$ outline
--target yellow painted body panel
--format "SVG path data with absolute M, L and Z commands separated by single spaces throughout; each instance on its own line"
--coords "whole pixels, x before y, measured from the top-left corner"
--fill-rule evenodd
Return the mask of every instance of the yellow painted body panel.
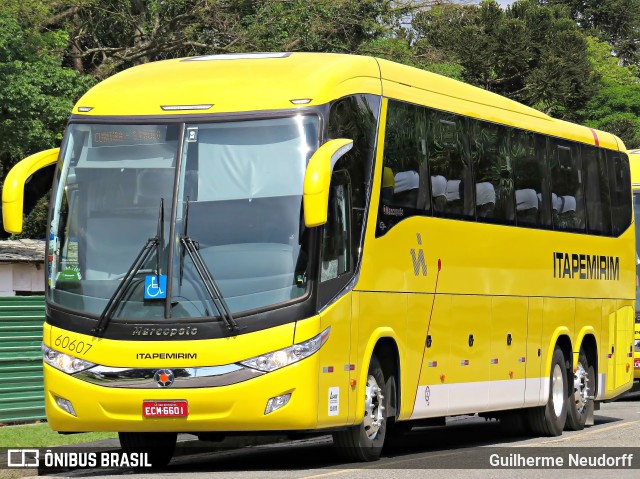
M 494 94 L 440 76 L 382 60 L 348 55 L 295 53 L 283 58 L 238 59 L 190 61 L 171 60 L 134 67 L 98 84 L 82 97 L 72 112 L 80 117 L 132 117 L 252 112 L 297 108 L 290 100 L 310 99 L 304 106 L 321 106 L 346 95 L 364 93 L 383 95 L 371 197 L 360 270 L 355 285 L 312 318 L 300 318 L 297 322 L 230 338 L 175 341 L 119 341 L 92 338 L 45 325 L 44 342 L 52 348 L 61 334 L 94 345 L 82 359 L 113 367 L 180 367 L 230 364 L 304 341 L 331 327 L 329 339 L 319 352 L 301 362 L 235 385 L 200 389 L 117 389 L 92 385 L 44 366 L 48 422 L 56 430 L 178 431 L 283 430 L 330 428 L 361 423 L 364 413 L 364 393 L 371 356 L 380 340 L 394 344 L 398 352 L 399 419 L 430 417 L 544 405 L 547 400 L 552 351 L 558 339 L 569 341 L 575 359 L 585 336 L 593 336 L 597 345 L 598 374 L 606 384 L 599 389 L 598 400 L 614 397 L 630 387 L 627 351 L 633 321 L 635 269 L 633 225 L 617 239 L 426 217 L 411 217 L 401 221 L 380 238 L 375 238 L 383 160 L 387 98 L 393 98 L 564 138 L 618 150 L 623 144 L 612 135 L 558 120 Z M 555 252 L 619 257 L 619 279 L 591 281 L 554 277 Z M 143 420 L 140 405 L 143 399 L 188 399 L 189 418 Z M 172 351 L 197 352 L 197 359 L 161 360 L 136 359 L 136 354 L 162 351 L 170 345 Z M 305 194 L 324 197 L 329 176 L 326 169 L 314 180 L 305 181 Z M 267 399 L 292 391 L 292 400 L 282 409 L 264 416 Z M 75 419 L 54 404 L 52 394 L 71 400 L 79 416 Z M 164 111 L 161 106 L 213 105 L 205 110 Z M 422 249 L 427 270 L 414 269 L 413 256 Z M 322 224 L 322 215 L 310 224 Z
M 380 94 L 379 70 L 375 59 L 369 57 L 333 54 L 295 53 L 283 58 L 219 59 L 198 61 L 183 59 L 176 59 L 150 63 L 128 69 L 100 83 L 87 92 L 78 102 L 72 113 L 93 116 L 115 115 L 119 116 L 170 115 L 177 111 L 164 111 L 160 106 L 213 105 L 210 109 L 185 111 L 180 113 L 200 114 L 244 112 L 293 108 L 292 100 L 307 99 L 311 102 L 300 106 L 320 105 L 355 92 Z M 92 107 L 89 113 L 82 113 L 78 107 Z
M 24 186 L 29 177 L 39 170 L 56 162 L 58 158 L 59 148 L 55 148 L 36 153 L 22 160 L 11 169 L 5 178 L 2 191 L 2 202 L 3 224 L 5 231 L 12 233 L 21 233 L 22 229 L 24 196 Z
M 318 356 L 312 356 L 300 362 L 251 380 L 223 387 L 192 389 L 137 389 L 107 388 L 80 381 L 45 364 L 44 368 L 45 403 L 48 422 L 52 429 L 59 431 L 233 431 L 312 429 L 317 426 L 318 393 Z M 151 419 L 142 417 L 142 401 L 147 400 L 170 400 L 183 399 L 188 401 L 189 415 L 185 418 L 161 418 Z M 265 416 L 264 412 L 268 398 L 291 392 L 291 400 L 282 408 Z M 54 402 L 54 395 L 71 401 L 78 417 L 74 417 L 60 409 Z
M 48 422 L 55 431 L 87 431 L 92 430 L 111 431 L 156 431 L 160 430 L 183 431 L 307 429 L 317 427 L 319 356 L 314 355 L 295 364 L 244 382 L 223 387 L 192 389 L 133 389 L 100 387 L 64 374 L 45 364 L 44 370 Z M 229 364 L 310 339 L 320 332 L 321 320 L 317 316 L 300 322 L 269 329 L 268 333 L 262 332 L 251 333 L 229 338 L 210 340 L 172 341 L 116 341 L 91 337 L 44 325 L 44 344 L 72 355 L 75 351 L 62 349 L 56 339 L 61 336 L 70 338 L 69 344 L 74 341 L 93 345 L 82 359 L 103 365 L 117 367 L 167 367 L 166 360 L 137 359 L 136 354 L 163 351 L 170 347 L 171 351 L 197 353 L 197 359 L 172 359 L 169 367 L 213 366 Z M 142 400 L 187 399 L 189 404 L 189 414 L 187 418 L 142 419 Z M 292 399 L 285 407 L 266 416 L 264 412 L 268 398 L 292 391 Z M 56 406 L 52 395 L 71 400 L 79 418 L 73 417 Z M 343 350 L 342 338 L 336 334 L 326 342 L 327 350 Z
M 640 194 L 640 150 L 632 150 L 628 152 L 629 156 L 631 173 L 632 189 L 634 196 Z M 640 349 L 634 349 L 634 378 L 636 382 L 640 382 Z M 635 342 L 640 342 L 640 323 L 635 322 L 634 327 L 635 332 L 634 333 Z M 635 241 L 640 241 L 637 237 Z

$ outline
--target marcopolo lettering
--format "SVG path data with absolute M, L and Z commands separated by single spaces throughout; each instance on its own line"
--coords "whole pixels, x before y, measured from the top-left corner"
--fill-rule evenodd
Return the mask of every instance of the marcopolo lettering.
M 197 359 L 197 353 L 136 353 L 136 359 Z
M 383 205 L 383 212 L 385 215 L 394 216 L 400 216 L 400 217 L 404 216 L 404 210 L 401 208 L 391 208 L 385 205 L 384 207 Z
M 157 328 L 135 327 L 131 336 L 191 336 L 198 334 L 198 329 L 194 327 L 170 328 Z
M 620 260 L 618 256 L 609 256 L 559 252 L 553 252 L 553 274 L 554 278 L 565 279 L 563 278 L 586 280 L 620 280 Z

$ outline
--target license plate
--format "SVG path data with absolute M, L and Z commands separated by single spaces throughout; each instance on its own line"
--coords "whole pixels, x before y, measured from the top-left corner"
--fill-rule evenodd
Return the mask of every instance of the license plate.
M 636 369 L 640 369 L 640 360 L 636 359 L 635 361 L 634 359 L 634 368 Z
M 155 401 L 151 400 L 144 400 L 142 406 L 142 412 L 144 417 L 188 417 L 188 405 L 186 400 Z

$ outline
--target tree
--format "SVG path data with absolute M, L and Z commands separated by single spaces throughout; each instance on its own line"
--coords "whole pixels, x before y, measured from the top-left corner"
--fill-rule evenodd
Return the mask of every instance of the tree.
M 429 47 L 435 48 L 446 52 L 463 67 L 462 75 L 465 81 L 519 101 L 556 116 L 573 120 L 573 112 L 584 105 L 593 95 L 598 79 L 589 62 L 586 37 L 582 34 L 563 7 L 543 6 L 532 0 L 519 0 L 503 11 L 495 0 L 485 0 L 479 6 L 450 4 L 438 5 L 417 15 L 413 25 L 418 37 L 416 47 L 419 51 Z
M 61 67 L 61 53 L 65 48 L 67 40 L 62 32 L 53 32 L 35 36 L 23 29 L 14 18 L 0 13 L 0 184 L 13 164 L 29 154 L 59 145 L 64 127 L 74 102 L 92 83 L 91 77 L 82 76 L 78 72 Z
M 612 55 L 608 44 L 595 38 L 589 38 L 589 57 L 593 67 L 601 79 L 597 93 L 585 106 L 576 112 L 577 117 L 589 126 L 614 133 L 621 138 L 627 147 L 640 147 L 640 79 L 638 75 L 638 67 L 634 65 L 624 66 L 620 65 L 618 59 Z
M 607 42 L 613 49 L 615 56 L 621 60 L 625 65 L 633 64 L 640 65 L 640 0 L 541 0 L 540 4 L 559 5 L 568 7 L 572 17 L 581 28 Z

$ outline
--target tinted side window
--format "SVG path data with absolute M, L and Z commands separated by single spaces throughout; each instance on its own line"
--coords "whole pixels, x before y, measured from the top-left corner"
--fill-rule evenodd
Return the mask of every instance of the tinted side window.
M 514 193 L 512 172 L 513 154 L 508 138 L 510 127 L 469 119 L 469 128 L 470 149 L 475 179 L 475 199 L 477 220 L 483 222 L 514 224 Z
M 606 153 L 610 186 L 612 224 L 613 234 L 617 236 L 624 232 L 630 224 L 631 218 L 631 184 L 628 158 L 626 155 L 611 151 L 607 151 Z
M 381 187 L 378 234 L 382 234 L 396 223 L 406 217 L 430 212 L 429 178 L 426 161 L 426 124 L 425 109 L 411 104 L 389 100 L 387 112 L 387 121 L 385 133 L 383 168 L 383 183 Z
M 349 203 L 351 195 L 349 188 L 350 183 L 347 171 L 341 170 L 333 173 L 329 197 L 329 206 L 326 225 L 324 224 L 321 251 L 320 281 L 324 282 L 336 278 L 350 270 L 350 264 L 351 260 L 349 238 L 350 226 Z
M 590 234 L 611 235 L 612 230 L 611 225 L 611 215 L 609 185 L 606 161 L 605 152 L 594 147 L 582 145 L 581 151 L 584 179 L 585 200 L 586 204 L 587 229 Z
M 428 113 L 429 121 L 429 132 L 427 148 L 429 168 L 431 176 L 432 190 L 432 206 L 434 215 L 445 217 L 474 219 L 475 196 L 474 185 L 469 159 L 465 118 L 457 115 L 444 112 L 433 111 Z
M 520 226 L 544 228 L 551 228 L 551 197 L 548 185 L 545 160 L 546 138 L 527 131 L 513 129 L 510 138 L 510 147 L 512 154 L 517 223 Z
M 581 164 L 578 145 L 570 142 L 554 139 L 549 140 L 549 154 L 548 161 L 550 172 L 552 199 L 552 209 L 554 229 L 568 231 L 581 232 L 585 231 L 585 219 Z
M 350 179 L 351 203 L 352 251 L 354 262 L 357 266 L 363 234 L 365 208 L 370 189 L 372 168 L 375 150 L 375 144 L 380 98 L 373 95 L 356 95 L 339 100 L 332 104 L 330 109 L 327 135 L 328 139 L 345 138 L 354 140 L 353 148 L 339 160 L 334 167 L 334 172 L 342 169 L 346 170 Z

